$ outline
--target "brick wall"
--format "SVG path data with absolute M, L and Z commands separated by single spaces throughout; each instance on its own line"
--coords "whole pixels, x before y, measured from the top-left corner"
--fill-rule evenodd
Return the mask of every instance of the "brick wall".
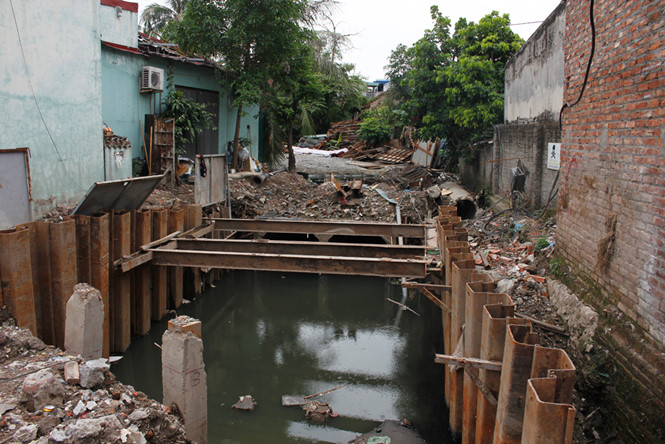
M 546 203 L 557 173 L 556 171 L 547 169 L 547 143 L 560 141 L 560 133 L 558 123 L 531 123 L 527 124 L 518 124 L 496 125 L 494 137 L 494 165 L 492 189 L 493 193 L 498 194 L 510 191 L 512 176 L 510 170 L 516 166 L 519 158 L 529 171 L 529 175 L 526 182 L 526 194 L 532 208 L 542 208 Z
M 621 407 L 617 399 L 617 409 L 621 410 L 620 427 L 626 439 L 664 439 L 663 424 L 643 416 L 655 406 L 663 410 L 664 389 L 663 384 L 665 329 L 665 149 L 663 142 L 665 125 L 665 0 L 622 1 L 618 0 L 596 0 L 594 10 L 596 25 L 596 49 L 590 74 L 582 100 L 563 114 L 562 157 L 557 238 L 562 253 L 591 283 L 595 290 L 588 293 L 588 300 L 607 313 L 606 323 L 613 326 L 602 330 L 600 339 L 614 355 L 616 367 L 620 373 L 632 375 L 637 387 L 623 392 L 636 403 Z M 564 102 L 573 103 L 580 93 L 591 46 L 591 31 L 589 23 L 589 0 L 568 0 L 566 8 L 566 21 Z M 612 323 L 615 312 L 624 315 L 637 326 L 635 331 L 624 323 Z M 635 410 L 626 414 L 625 408 Z

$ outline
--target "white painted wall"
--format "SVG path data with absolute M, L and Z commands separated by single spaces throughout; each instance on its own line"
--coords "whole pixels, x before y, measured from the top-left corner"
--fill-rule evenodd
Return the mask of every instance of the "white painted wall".
M 2 0 L 0 4 L 0 125 L 0 148 L 29 147 L 31 155 L 30 159 L 34 217 L 39 217 L 56 205 L 78 203 L 93 182 L 103 180 L 101 93 L 101 61 L 99 35 L 99 0 Z
M 505 123 L 513 123 L 519 120 L 538 121 L 551 121 L 558 120 L 559 112 L 563 103 L 565 15 L 565 2 L 562 2 L 543 23 L 522 48 L 506 65 L 504 111 Z
M 105 5 L 100 5 L 100 13 L 99 17 L 101 38 L 102 41 L 113 43 L 134 48 L 138 48 L 138 13 L 120 8 L 120 15 L 118 15 L 118 8 Z

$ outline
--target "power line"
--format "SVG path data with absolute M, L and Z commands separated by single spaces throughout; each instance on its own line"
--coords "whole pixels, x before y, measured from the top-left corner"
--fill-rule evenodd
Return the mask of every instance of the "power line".
M 516 26 L 523 25 L 536 24 L 543 23 L 543 21 L 531 21 L 531 22 L 513 23 L 512 23 L 508 26 Z

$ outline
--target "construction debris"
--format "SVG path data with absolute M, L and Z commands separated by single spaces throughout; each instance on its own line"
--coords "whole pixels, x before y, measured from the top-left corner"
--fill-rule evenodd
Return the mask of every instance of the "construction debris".
M 247 395 L 243 396 L 240 396 L 238 402 L 232 405 L 232 408 L 240 410 L 249 411 L 253 411 L 258 404 L 251 395 Z

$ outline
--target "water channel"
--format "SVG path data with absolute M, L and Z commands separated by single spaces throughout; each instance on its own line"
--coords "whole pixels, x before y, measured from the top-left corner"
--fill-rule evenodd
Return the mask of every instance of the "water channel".
M 401 300 L 401 288 L 387 279 L 346 276 L 326 276 L 261 272 L 231 272 L 195 301 L 180 308 L 177 312 L 200 319 L 203 324 L 204 357 L 208 384 L 208 434 L 210 443 L 346 442 L 358 435 L 369 431 L 385 419 L 409 419 L 424 439 L 433 444 L 450 442 L 443 391 L 444 368 L 433 363 L 434 352 L 441 351 L 440 311 L 421 295 L 408 303 L 420 316 L 403 311 L 385 299 Z M 158 400 L 162 400 L 160 350 L 154 343 L 159 343 L 167 321 L 161 321 L 144 337 L 135 339 L 123 359 L 113 365 L 112 370 L 121 382 L 128 384 Z M 345 384 L 350 385 L 323 396 L 339 416 L 325 423 L 308 423 L 300 407 L 281 407 L 281 395 L 310 395 Z M 259 406 L 251 413 L 230 408 L 241 395 L 251 394 Z

